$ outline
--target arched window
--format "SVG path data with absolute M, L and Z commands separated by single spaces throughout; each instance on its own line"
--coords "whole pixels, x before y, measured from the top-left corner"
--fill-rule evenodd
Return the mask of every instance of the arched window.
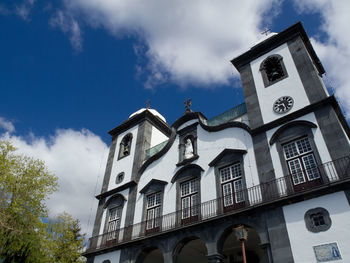
M 106 235 L 106 241 L 108 242 L 112 240 L 117 240 L 119 235 L 119 229 L 120 231 L 122 213 L 124 204 L 126 200 L 125 199 L 121 194 L 117 194 L 108 199 L 104 206 L 105 209 L 107 209 L 106 214 L 105 230 L 104 232 Z
M 274 55 L 267 57 L 261 64 L 260 69 L 264 83 L 265 87 L 269 86 L 287 77 L 288 77 L 288 75 L 283 62 L 283 58 L 279 55 Z
M 180 169 L 172 178 L 172 183 L 176 182 L 177 196 L 177 210 L 180 210 L 181 212 L 180 216 L 181 224 L 185 224 L 199 220 L 200 214 L 201 197 L 200 194 L 200 186 L 201 172 L 204 171 L 200 166 L 193 164 L 188 164 Z
M 322 184 L 326 177 L 321 175 L 323 175 L 320 156 L 317 149 L 317 145 L 315 144 L 314 137 L 312 130 L 313 129 L 317 128 L 317 126 L 311 122 L 299 120 L 288 123 L 278 129 L 271 138 L 270 145 L 276 144 L 276 148 L 280 157 L 282 167 L 286 180 L 292 185 L 287 184 L 287 188 L 291 187 L 293 188 L 288 190 L 298 191 L 302 191 L 313 187 Z
M 214 167 L 216 178 L 216 184 L 218 197 L 222 199 L 223 208 L 224 212 L 230 211 L 245 206 L 248 201 L 246 187 L 245 173 L 244 170 L 243 157 L 247 152 L 246 150 L 238 149 L 225 149 L 209 163 L 209 167 Z
M 133 136 L 130 132 L 129 134 L 125 135 L 120 144 L 119 156 L 118 159 L 120 159 L 124 157 L 129 155 L 131 150 L 131 145 Z

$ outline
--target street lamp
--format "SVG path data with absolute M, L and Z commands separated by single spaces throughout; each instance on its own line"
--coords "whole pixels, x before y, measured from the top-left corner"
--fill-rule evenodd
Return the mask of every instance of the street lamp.
M 243 225 L 237 226 L 239 227 L 234 228 L 236 236 L 239 241 L 241 241 L 242 248 L 243 262 L 243 263 L 247 263 L 246 259 L 245 246 L 245 241 L 246 241 L 248 237 L 248 233 L 247 229 L 245 229 Z

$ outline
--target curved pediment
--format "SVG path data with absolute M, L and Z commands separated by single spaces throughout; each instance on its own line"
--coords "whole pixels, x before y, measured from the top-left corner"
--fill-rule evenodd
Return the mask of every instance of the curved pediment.
M 283 132 L 292 127 L 299 126 L 304 126 L 312 128 L 317 128 L 317 125 L 309 121 L 301 120 L 296 120 L 298 121 L 293 121 L 288 123 L 277 129 L 273 135 L 272 135 L 270 140 L 268 144 L 273 145 L 283 133 Z
M 218 163 L 226 156 L 228 155 L 232 156 L 233 155 L 242 155 L 247 153 L 247 151 L 242 149 L 224 149 L 221 153 L 216 156 L 208 165 L 211 167 L 215 166 Z
M 172 184 L 173 183 L 177 180 L 184 175 L 187 175 L 189 173 L 196 173 L 197 175 L 201 175 L 199 174 L 205 170 L 197 164 L 189 164 L 187 165 L 186 165 L 177 171 L 171 180 Z

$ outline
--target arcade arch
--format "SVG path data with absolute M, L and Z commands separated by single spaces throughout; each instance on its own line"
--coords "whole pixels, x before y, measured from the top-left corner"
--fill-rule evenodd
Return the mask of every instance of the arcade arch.
M 243 262 L 242 248 L 241 243 L 237 238 L 234 229 L 235 225 L 226 229 L 221 236 L 218 241 L 218 249 L 219 253 L 223 256 L 223 263 L 239 263 Z M 260 246 L 261 243 L 258 232 L 253 228 L 246 226 L 245 227 L 248 231 L 248 238 L 245 242 L 245 246 L 246 252 L 247 262 L 262 263 L 268 263 L 266 254 L 264 250 Z

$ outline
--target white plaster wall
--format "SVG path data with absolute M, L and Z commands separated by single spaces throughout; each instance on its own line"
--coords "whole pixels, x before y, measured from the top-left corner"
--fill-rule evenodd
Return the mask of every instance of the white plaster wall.
M 294 111 L 296 111 L 308 105 L 309 103 L 306 93 L 289 50 L 287 44 L 284 44 L 251 62 L 251 67 L 258 98 L 263 120 L 264 123 L 268 123 L 285 115 Z M 260 65 L 264 59 L 273 54 L 278 54 L 282 56 L 285 67 L 288 74 L 288 77 L 272 85 L 265 88 L 260 70 Z M 294 105 L 288 113 L 282 114 L 278 114 L 273 111 L 273 103 L 279 98 L 286 95 L 291 96 L 294 101 Z
M 181 125 L 177 128 L 178 131 L 186 127 L 198 122 L 198 120 L 197 119 L 193 119 L 193 120 L 188 121 Z
M 313 131 L 315 145 L 317 146 L 317 150 L 320 156 L 322 163 L 325 163 L 331 161 L 331 158 L 322 134 L 315 116 L 313 112 L 298 118 L 294 120 L 305 120 L 313 123 L 317 125 L 319 127 L 315 128 L 312 128 L 312 133 Z M 281 161 L 277 150 L 276 143 L 271 146 L 270 147 L 270 152 L 274 169 L 275 169 L 275 173 L 277 179 L 284 176 L 281 164 Z M 269 142 L 272 136 L 276 131 L 279 128 L 284 125 L 282 125 L 277 127 L 266 132 L 266 134 L 268 142 Z
M 120 262 L 120 258 L 121 250 L 118 250 L 114 251 L 102 254 L 95 256 L 94 261 L 94 263 L 101 263 L 105 260 L 110 260 L 111 263 L 118 263 Z
M 118 136 L 113 163 L 110 179 L 108 186 L 108 191 L 120 186 L 130 181 L 131 179 L 132 166 L 133 166 L 135 152 L 136 142 L 138 130 L 138 125 L 122 133 Z M 127 156 L 118 160 L 119 150 L 121 141 L 127 133 L 132 133 L 133 137 L 131 145 L 131 150 L 130 155 Z M 120 172 L 124 172 L 125 173 L 123 182 L 122 183 L 117 185 L 115 182 L 116 181 L 116 177 Z
M 252 141 L 250 134 L 241 128 L 230 128 L 216 132 L 208 132 L 203 130 L 199 124 L 197 127 L 197 148 L 199 159 L 193 162 L 203 168 L 201 180 L 201 203 L 217 198 L 214 169 L 208 166 L 211 161 L 226 148 L 247 150 L 247 154 L 244 155 L 244 166 L 247 188 L 259 184 L 258 175 Z M 138 188 L 140 190 L 153 179 L 163 180 L 169 183 L 165 187 L 164 198 L 163 215 L 175 212 L 176 208 L 176 183 L 172 184 L 171 180 L 174 175 L 181 167 L 175 167 L 178 162 L 179 151 L 178 147 L 179 143 L 179 138 L 177 137 L 168 152 L 159 159 L 153 162 L 144 172 L 141 177 Z M 142 222 L 143 196 L 138 192 L 136 203 L 134 223 Z M 195 122 L 190 121 L 180 127 L 185 127 Z
M 294 204 L 283 207 L 284 214 L 289 238 L 295 263 L 308 263 L 317 262 L 313 250 L 313 246 L 336 242 L 340 251 L 343 260 L 331 261 L 328 262 L 350 262 L 350 237 L 350 207 L 344 192 L 335 193 Z M 332 223 L 331 228 L 325 232 L 313 233 L 308 231 L 305 224 L 304 217 L 305 214 L 308 210 L 317 207 L 323 207 L 329 212 Z
M 169 138 L 158 129 L 156 127 L 152 126 L 152 132 L 151 137 L 150 148 L 163 142 Z
M 126 210 L 128 201 L 129 189 L 126 189 L 117 193 L 123 195 L 126 200 L 123 207 L 122 215 L 121 220 L 120 229 L 124 227 L 125 226 Z M 105 208 L 103 212 L 101 223 L 100 232 L 99 230 L 99 235 L 102 235 L 104 232 L 106 226 L 105 225 L 106 221 L 106 217 L 108 213 L 108 208 Z M 113 196 L 113 195 L 106 200 L 106 201 Z

